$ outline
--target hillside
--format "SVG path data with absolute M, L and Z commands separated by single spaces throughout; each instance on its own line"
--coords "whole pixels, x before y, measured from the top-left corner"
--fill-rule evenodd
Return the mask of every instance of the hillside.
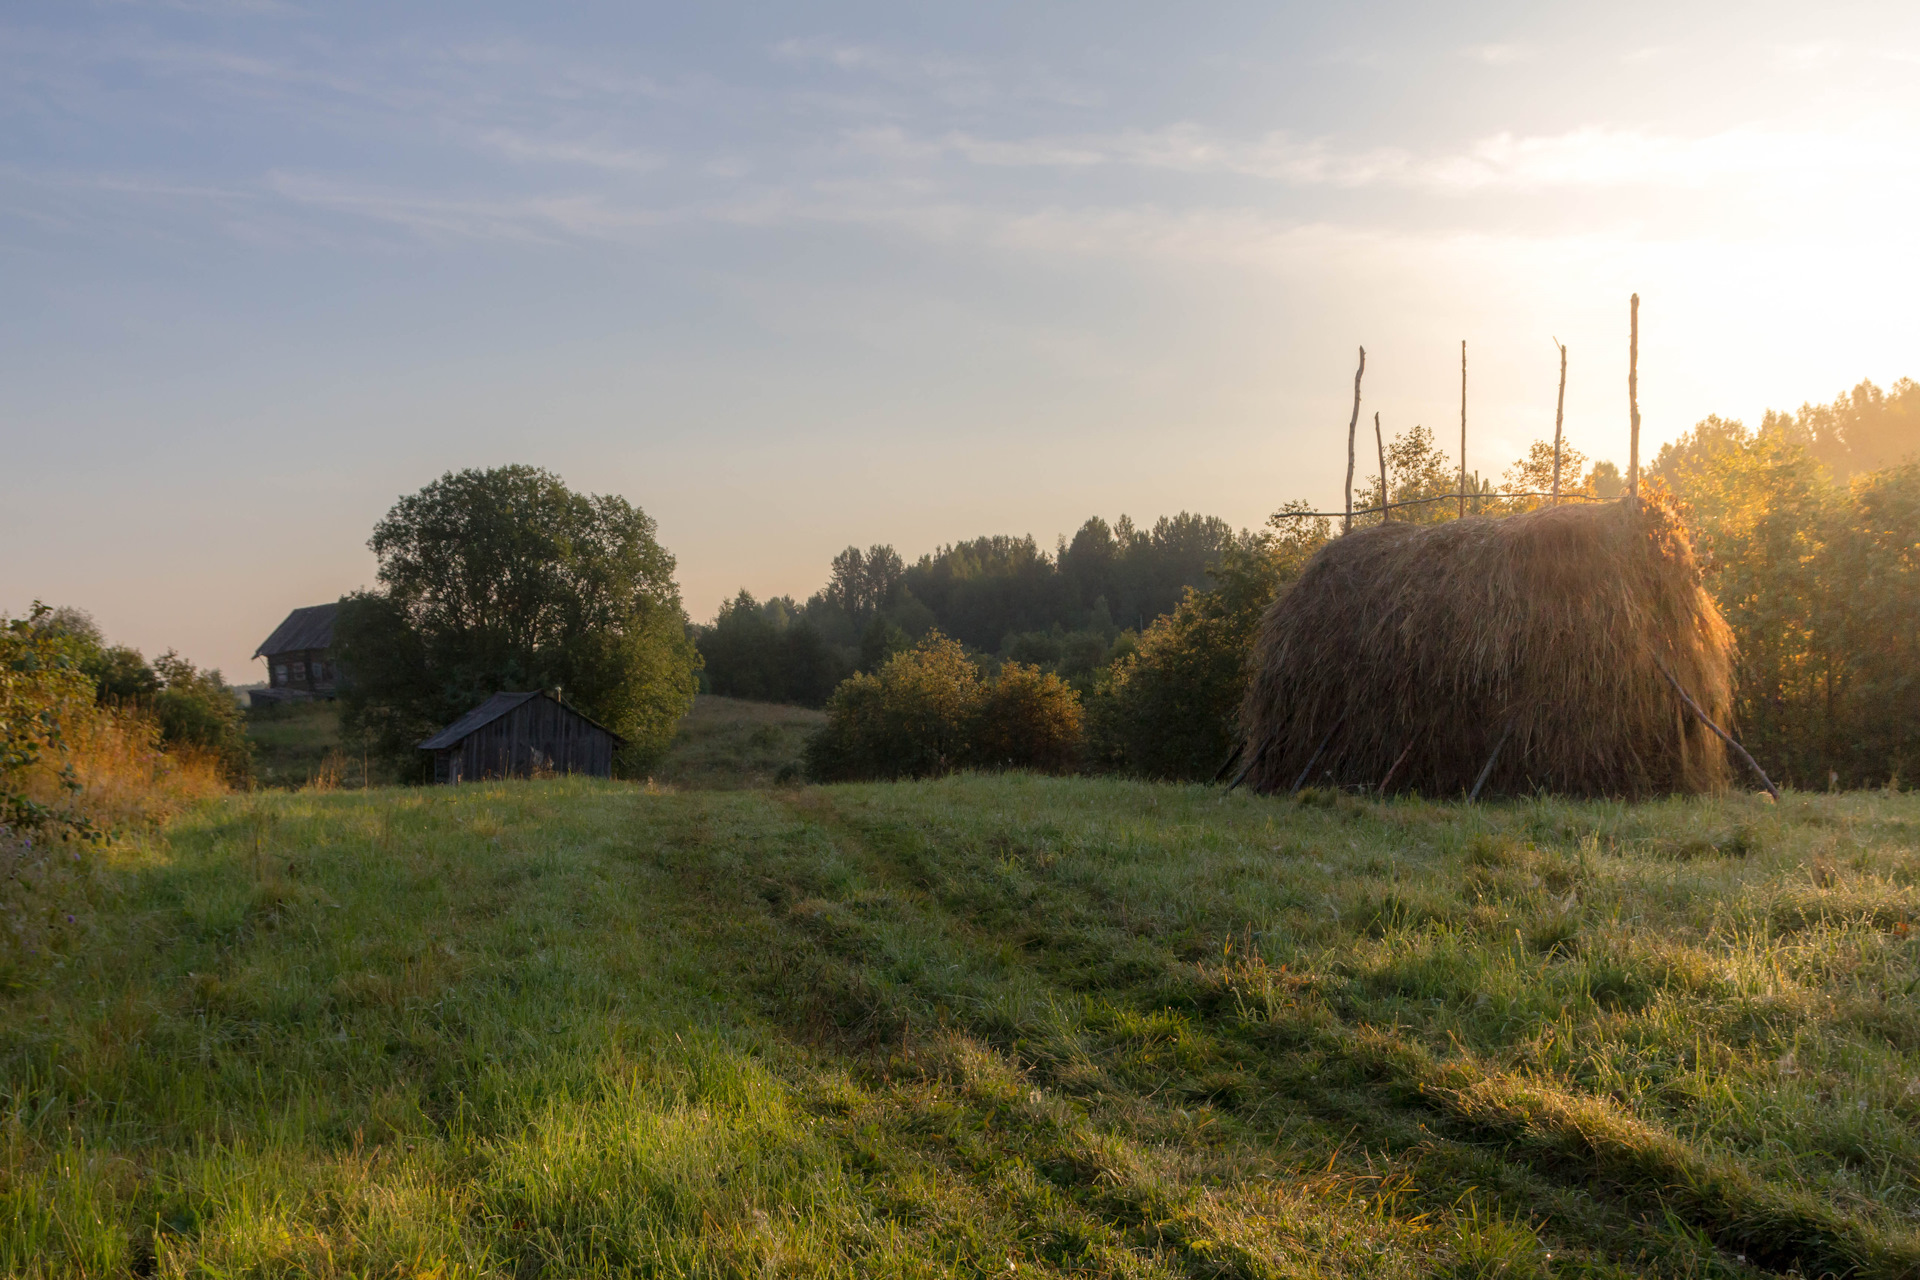
M 111 853 L 86 942 L 0 1005 L 7 1155 L 0 1172 L 0 1265 L 10 1274 L 612 1275 L 1749 1275 L 1764 1270 L 1899 1276 L 1920 1269 L 1920 950 L 1913 939 L 1920 799 L 1866 794 L 1628 806 L 1542 802 L 1483 808 L 1314 796 L 1299 804 L 1193 788 L 1012 776 L 875 787 L 675 792 L 576 780 L 410 791 L 263 793 L 204 805 L 151 845 Z

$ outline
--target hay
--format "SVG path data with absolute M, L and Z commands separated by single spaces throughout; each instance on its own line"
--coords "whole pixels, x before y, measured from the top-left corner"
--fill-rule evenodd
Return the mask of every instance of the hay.
M 1727 728 L 1731 707 L 1732 635 L 1700 584 L 1688 537 L 1671 510 L 1658 500 L 1553 507 L 1506 518 L 1469 518 L 1433 525 L 1383 523 L 1337 539 L 1315 554 L 1296 585 L 1268 608 L 1256 642 L 1253 679 L 1242 710 L 1247 785 L 1264 792 L 1291 790 L 1297 783 L 1379 786 L 1391 774 L 1389 790 L 1448 797 L 1469 791 L 1500 744 L 1482 794 L 1558 793 L 1623 797 L 1722 790 L 1729 780 L 1725 746 L 1682 707 L 1657 665 L 1662 663 L 1712 718 Z

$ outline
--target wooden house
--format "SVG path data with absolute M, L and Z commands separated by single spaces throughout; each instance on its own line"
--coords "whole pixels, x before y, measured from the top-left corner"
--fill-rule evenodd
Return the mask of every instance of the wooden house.
M 333 654 L 333 627 L 339 605 L 331 603 L 294 609 L 255 652 L 254 658 L 265 658 L 268 664 L 268 688 L 252 692 L 254 705 L 334 697 L 337 677 Z
M 610 777 L 613 753 L 625 740 L 547 692 L 497 693 L 459 720 L 418 745 L 433 756 L 433 782 L 446 784 L 509 777 L 527 777 L 549 773 Z

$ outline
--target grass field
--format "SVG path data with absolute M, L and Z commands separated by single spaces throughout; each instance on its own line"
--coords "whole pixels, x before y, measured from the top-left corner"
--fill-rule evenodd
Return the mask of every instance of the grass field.
M 0 1262 L 10 1274 L 571 1276 L 575 1275 L 1680 1276 L 1920 1272 L 1920 944 L 1913 939 L 1920 799 L 1870 794 L 1620 805 L 1371 803 L 1311 793 L 1301 803 L 1150 784 L 1011 776 L 895 785 L 682 792 L 575 780 L 399 791 L 264 793 L 205 804 L 156 840 L 109 853 L 84 939 L 0 1004 Z
M 783 766 L 798 766 L 805 738 L 824 721 L 824 713 L 803 708 L 700 695 L 678 729 L 665 758 L 654 771 L 656 781 L 682 788 L 737 788 L 769 785 L 780 778 Z M 337 703 L 323 701 L 257 709 L 248 713 L 248 735 L 254 746 L 256 782 L 263 787 L 295 789 L 315 784 L 356 788 L 362 786 L 363 760 L 358 750 L 343 742 Z M 373 783 L 389 781 L 375 760 Z

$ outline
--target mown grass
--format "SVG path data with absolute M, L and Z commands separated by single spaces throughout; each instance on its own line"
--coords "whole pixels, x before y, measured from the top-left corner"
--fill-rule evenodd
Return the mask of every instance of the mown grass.
M 574 780 L 399 791 L 257 794 L 204 805 L 150 844 L 117 850 L 90 934 L 0 1008 L 0 1261 L 11 1274 L 1396 1276 L 1914 1274 L 1920 1267 L 1920 952 L 1912 936 L 1920 800 L 1878 794 L 1613 805 L 1536 802 L 1480 807 L 1316 795 L 1292 803 L 1188 787 L 1010 776 L 879 786 L 676 792 Z

